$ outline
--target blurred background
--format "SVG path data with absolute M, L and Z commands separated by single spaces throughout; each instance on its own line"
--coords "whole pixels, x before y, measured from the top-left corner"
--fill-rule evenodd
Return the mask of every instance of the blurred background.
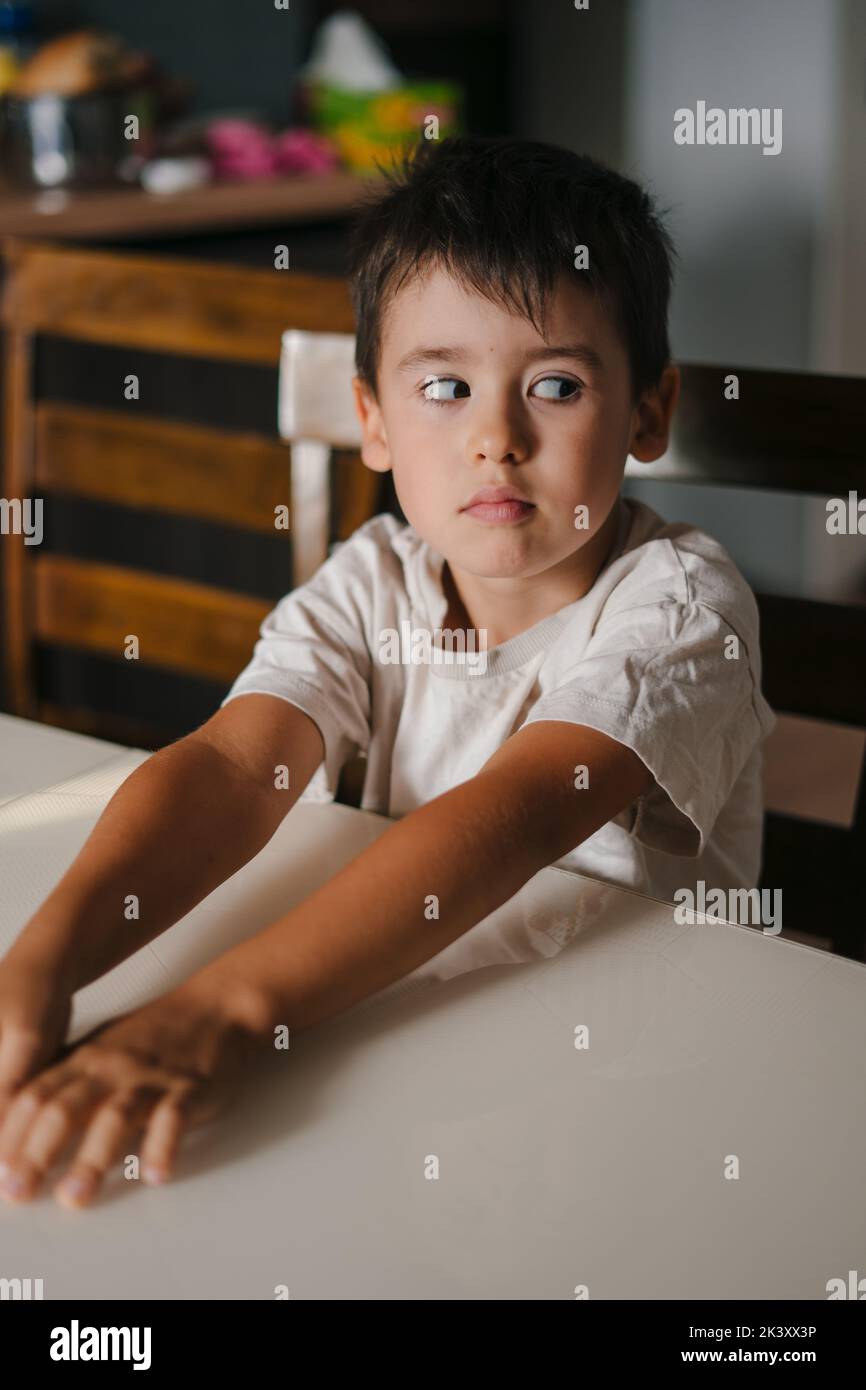
M 671 315 L 673 352 L 684 361 L 854 374 L 866 374 L 866 78 L 866 6 L 859 0 L 729 0 L 722 6 L 683 0 L 598 0 L 579 13 L 570 0 L 374 0 L 351 7 L 381 40 L 400 75 L 422 83 L 424 111 L 438 100 L 444 126 L 536 137 L 592 154 L 646 183 L 666 209 L 681 258 Z M 113 36 L 139 59 L 138 86 L 146 93 L 143 141 L 153 152 L 207 153 L 220 178 L 236 181 L 236 205 L 200 209 L 189 225 L 157 227 L 130 204 L 98 230 L 63 227 L 62 192 L 47 193 L 38 212 L 5 184 L 0 209 L 0 229 L 14 234 L 63 236 L 150 252 L 271 265 L 276 227 L 290 228 L 293 266 L 337 272 L 353 187 L 328 185 L 327 214 L 295 207 L 289 223 L 278 199 L 245 196 L 270 168 L 254 132 L 263 125 L 274 135 L 318 124 L 320 145 L 287 141 L 273 174 L 330 167 L 357 172 L 379 149 L 369 129 L 399 122 L 399 100 L 377 122 L 349 117 L 304 105 L 304 76 L 318 28 L 340 6 L 308 0 L 240 5 L 229 0 L 79 0 L 34 0 L 30 5 L 0 3 L 0 88 L 14 104 L 14 69 L 58 37 L 91 28 Z M 859 591 L 865 580 L 859 544 L 827 544 L 822 502 L 734 491 L 726 495 L 665 484 L 664 507 L 714 528 L 759 586 L 825 596 Z M 671 139 L 671 111 L 700 97 L 712 105 L 784 108 L 784 150 L 772 159 L 749 147 L 683 148 Z M 7 114 L 0 177 L 26 177 L 30 159 L 23 129 L 25 97 L 18 96 L 16 120 Z M 350 44 L 336 45 L 333 73 L 356 83 L 379 68 Z M 96 115 L 82 130 L 83 178 L 101 175 L 86 165 L 102 135 Z M 53 166 L 44 150 L 41 189 L 62 189 L 76 172 Z M 659 504 L 658 485 L 632 483 L 628 488 Z M 162 179 L 196 177 L 194 172 L 161 168 Z
M 0 234 L 203 263 L 273 269 L 275 242 L 287 244 L 293 270 L 340 276 L 350 209 L 375 173 L 375 162 L 434 112 L 444 134 L 457 129 L 540 138 L 595 156 L 645 183 L 665 212 L 681 258 L 670 315 L 673 355 L 681 362 L 866 376 L 866 85 L 866 4 L 855 0 L 724 0 L 594 0 L 586 11 L 569 0 L 374 0 L 348 8 L 313 0 L 146 0 L 33 0 L 29 3 L 0 2 Z M 631 480 L 625 486 L 667 516 L 703 524 L 728 547 L 756 590 L 862 603 L 866 590 L 862 536 L 829 537 L 822 497 Z M 251 368 L 158 362 L 112 344 L 72 344 L 50 334 L 40 340 L 35 366 L 40 394 L 72 396 L 94 406 L 116 404 L 116 372 L 147 368 L 151 408 L 164 415 L 274 431 L 274 376 Z M 672 112 L 701 100 L 720 107 L 783 108 L 783 149 L 771 158 L 752 146 L 682 147 L 672 139 Z M 142 548 L 192 577 L 207 578 L 213 558 L 230 563 L 219 531 L 142 515 L 137 532 Z M 112 529 L 74 498 L 51 498 L 47 544 L 77 552 Z M 256 538 L 247 555 L 234 550 L 232 582 L 274 599 L 286 588 L 283 555 Z M 207 715 L 212 689 L 188 698 L 178 686 L 175 706 L 179 728 Z M 127 139 L 122 123 L 131 112 L 139 119 L 136 139 Z M 59 664 L 50 679 L 75 683 Z

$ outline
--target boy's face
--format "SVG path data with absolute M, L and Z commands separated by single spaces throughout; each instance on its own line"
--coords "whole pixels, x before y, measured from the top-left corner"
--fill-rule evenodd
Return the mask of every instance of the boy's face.
M 618 332 L 594 297 L 574 280 L 564 275 L 549 302 L 545 339 L 526 319 L 465 289 L 439 267 L 406 282 L 384 315 L 376 399 L 356 380 L 356 401 L 363 429 L 362 459 L 375 470 L 393 469 L 396 494 L 410 525 L 460 573 L 506 580 L 579 569 L 579 553 L 600 530 L 617 500 L 627 455 L 654 424 L 631 400 L 628 358 Z M 517 501 L 503 505 L 470 506 L 480 489 L 498 487 L 513 492 Z M 575 524 L 580 507 L 588 508 L 588 526 Z M 600 360 L 587 362 L 577 353 L 587 348 Z

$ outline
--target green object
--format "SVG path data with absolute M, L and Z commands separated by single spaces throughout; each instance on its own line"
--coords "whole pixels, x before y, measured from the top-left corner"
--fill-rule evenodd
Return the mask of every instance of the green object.
M 378 92 L 352 91 L 315 80 L 307 85 L 308 108 L 312 125 L 335 141 L 347 166 L 357 172 L 375 172 L 378 164 L 388 165 L 393 158 L 423 138 L 434 139 L 459 132 L 461 89 L 457 84 L 446 81 L 421 81 Z

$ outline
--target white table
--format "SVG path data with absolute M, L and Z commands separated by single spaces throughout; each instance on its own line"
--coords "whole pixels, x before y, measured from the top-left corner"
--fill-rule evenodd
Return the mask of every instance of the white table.
M 0 805 L 22 795 L 71 777 L 104 762 L 121 751 L 122 746 L 0 713 Z
M 399 985 L 262 1060 L 240 1105 L 224 1121 L 191 1136 L 173 1183 L 151 1190 L 115 1176 L 91 1211 L 67 1213 L 48 1195 L 17 1208 L 0 1203 L 0 1277 L 42 1277 L 45 1298 L 272 1299 L 279 1284 L 295 1299 L 571 1299 L 586 1284 L 591 1298 L 826 1298 L 827 1280 L 866 1270 L 866 1119 L 866 967 L 745 928 L 723 925 L 677 926 L 667 904 L 548 868 L 488 920 Z M 75 1036 L 107 1015 L 160 993 L 212 955 L 267 924 L 380 834 L 388 822 L 343 806 L 296 805 L 262 853 L 179 924 L 76 998 Z M 146 754 L 126 751 L 67 783 L 0 806 L 0 948 L 7 943 L 73 857 L 112 791 Z M 574 1049 L 574 1029 L 588 1024 L 590 1048 Z M 737 1180 L 724 1176 L 732 1154 L 740 1162 Z M 439 1177 L 425 1178 L 430 1156 L 438 1158 Z

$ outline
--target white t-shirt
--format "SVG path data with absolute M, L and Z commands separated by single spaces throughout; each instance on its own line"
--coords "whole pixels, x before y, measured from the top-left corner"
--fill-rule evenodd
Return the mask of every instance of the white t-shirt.
M 332 801 L 343 762 L 360 752 L 367 758 L 361 807 L 396 819 L 473 776 L 508 738 L 527 723 L 553 719 L 594 727 L 634 750 L 653 774 L 654 785 L 632 805 L 554 864 L 671 902 L 675 891 L 703 881 L 707 888 L 754 888 L 759 874 L 762 830 L 761 742 L 776 720 L 761 692 L 757 604 L 748 585 L 721 544 L 688 523 L 667 523 L 643 502 L 622 498 L 618 534 L 606 564 L 585 596 L 486 653 L 486 662 L 384 661 L 384 633 L 434 632 L 444 624 L 448 605 L 441 584 L 443 557 L 390 513 L 373 517 L 337 548 L 311 579 L 282 598 L 263 621 L 254 652 L 222 703 L 245 693 L 271 693 L 305 710 L 321 730 L 326 756 L 300 799 Z

